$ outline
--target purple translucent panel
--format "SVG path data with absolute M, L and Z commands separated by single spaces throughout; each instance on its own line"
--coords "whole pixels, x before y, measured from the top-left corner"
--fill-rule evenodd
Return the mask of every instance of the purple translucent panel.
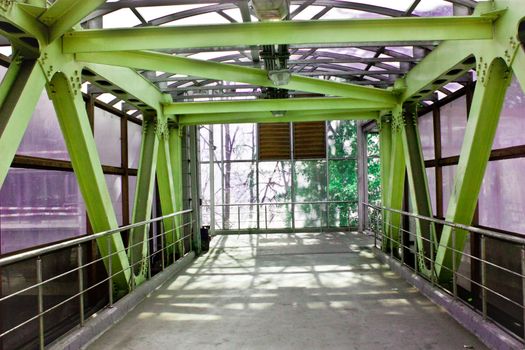
M 514 159 L 489 162 L 485 175 L 479 199 L 479 220 L 481 225 L 514 232 L 525 234 L 525 208 L 523 204 L 525 201 L 525 188 L 523 185 L 523 175 L 525 172 L 525 158 Z
M 436 215 L 437 211 L 436 210 L 436 183 L 435 172 L 435 168 L 426 168 L 426 172 L 428 181 L 429 192 L 431 201 L 432 209 L 433 214 Z
M 496 135 L 494 140 L 493 149 L 496 149 L 521 145 L 525 144 L 525 96 L 519 83 L 515 77 L 514 77 L 510 86 L 507 92 L 503 109 L 501 113 Z
M 137 177 L 135 176 L 130 176 L 128 177 L 129 195 L 129 221 L 132 222 L 133 211 L 135 200 L 136 185 Z
M 114 115 L 102 109 L 95 107 L 94 121 L 95 137 L 97 148 L 100 158 L 102 164 L 112 166 L 121 166 L 120 122 L 120 117 Z
M 447 166 L 442 168 L 443 183 L 443 207 L 445 215 L 447 211 L 448 207 L 449 200 L 453 190 L 454 186 L 454 182 L 457 169 L 456 164 L 451 166 Z
M 421 0 L 413 13 L 418 16 L 430 17 L 441 16 L 453 16 L 453 6 L 450 2 L 442 0 Z
M 464 137 L 467 120 L 467 109 L 465 96 L 463 96 L 445 105 L 440 109 L 441 125 L 442 151 L 442 156 L 447 157 L 459 155 Z
M 69 156 L 67 150 L 60 128 L 56 114 L 52 102 L 48 99 L 47 95 L 44 91 L 40 98 L 24 136 L 16 154 L 45 158 L 64 160 L 69 160 Z
M 134 123 L 128 122 L 128 168 L 138 168 L 140 155 L 140 151 L 142 136 L 142 127 Z
M 105 177 L 112 203 L 117 219 L 118 224 L 120 227 L 123 223 L 122 204 L 122 181 L 120 175 L 112 175 L 106 174 Z
M 433 118 L 433 113 L 431 112 L 421 116 L 418 120 L 418 125 L 420 136 L 421 143 L 424 159 L 426 160 L 435 159 L 434 146 L 434 141 Z
M 68 172 L 12 168 L 9 172 L 4 184 L 0 191 L 0 238 L 2 254 L 86 234 L 86 220 L 85 207 L 74 173 Z

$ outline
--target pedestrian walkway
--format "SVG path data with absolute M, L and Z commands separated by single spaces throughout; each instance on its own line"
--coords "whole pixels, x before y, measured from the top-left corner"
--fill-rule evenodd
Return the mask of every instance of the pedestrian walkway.
M 213 238 L 211 251 L 197 259 L 186 271 L 161 287 L 120 322 L 91 345 L 90 349 L 340 349 L 486 349 L 479 341 L 444 312 L 373 257 L 369 238 L 356 233 L 307 233 L 288 235 L 282 234 L 227 236 Z

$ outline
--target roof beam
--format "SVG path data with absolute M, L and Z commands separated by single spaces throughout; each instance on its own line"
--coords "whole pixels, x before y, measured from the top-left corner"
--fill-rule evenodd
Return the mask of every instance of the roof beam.
M 336 20 L 260 22 L 211 25 L 159 27 L 143 27 L 135 28 L 90 30 L 67 33 L 63 40 L 64 53 L 165 49 L 220 47 L 285 44 L 353 44 L 381 42 L 393 42 L 459 40 L 492 39 L 494 16 L 456 16 L 454 17 L 424 17 Z
M 56 0 L 39 18 L 39 20 L 50 27 L 49 31 L 50 41 L 52 41 L 71 29 L 94 10 L 98 8 L 101 4 L 105 3 L 105 0 Z
M 309 112 L 299 111 L 290 111 L 281 117 L 276 117 L 270 112 L 226 113 L 195 114 L 193 115 L 180 115 L 175 118 L 179 125 L 194 125 L 217 124 L 240 123 L 265 123 L 288 122 L 326 121 L 327 120 L 365 120 L 376 119 L 380 116 L 378 112 L 360 112 L 324 110 L 314 110 Z
M 275 87 L 264 70 L 246 67 L 241 67 L 219 63 L 199 60 L 153 52 L 139 51 L 130 51 L 128 52 L 88 53 L 77 54 L 76 59 L 80 61 L 118 66 L 125 66 L 130 68 L 169 72 L 175 74 L 180 74 L 198 76 L 205 78 L 250 84 L 268 87 Z M 396 102 L 396 97 L 391 91 L 375 88 L 318 79 L 295 75 L 292 75 L 288 84 L 279 86 L 279 88 L 351 98 L 390 103 Z
M 365 111 L 376 111 L 394 108 L 394 104 L 388 103 L 382 103 L 346 98 L 291 98 L 289 99 L 265 99 L 253 100 L 231 101 L 194 102 L 190 103 L 186 102 L 173 103 L 164 105 L 164 114 L 201 114 L 208 111 L 213 111 L 213 113 L 252 112 L 283 111 L 309 111 L 314 110 Z

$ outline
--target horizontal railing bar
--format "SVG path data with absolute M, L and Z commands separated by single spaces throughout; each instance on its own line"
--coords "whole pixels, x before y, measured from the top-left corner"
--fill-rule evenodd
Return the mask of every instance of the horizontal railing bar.
M 77 238 L 54 244 L 40 248 L 16 254 L 2 258 L 0 258 L 0 267 L 43 255 L 62 249 L 68 248 L 80 244 L 110 235 L 118 233 L 138 227 L 148 225 L 152 223 L 192 212 L 192 209 L 188 209 L 159 217 L 132 224 L 98 233 Z
M 447 221 L 423 216 L 416 214 L 394 209 L 390 208 L 377 206 L 367 203 L 363 203 L 363 205 L 378 210 L 385 210 L 396 213 L 412 217 L 418 219 L 436 223 L 456 228 L 462 230 L 483 235 L 500 240 L 507 241 L 523 245 L 525 245 L 525 238 L 522 238 L 488 230 L 451 222 Z
M 306 205 L 312 204 L 316 205 L 317 204 L 347 204 L 358 203 L 358 201 L 310 201 L 306 202 L 279 202 L 275 203 L 271 202 L 259 203 L 239 203 L 219 204 L 215 204 L 214 207 L 226 207 L 247 206 L 261 206 L 284 205 L 295 205 L 308 204 Z M 202 207 L 210 207 L 210 204 L 203 204 Z

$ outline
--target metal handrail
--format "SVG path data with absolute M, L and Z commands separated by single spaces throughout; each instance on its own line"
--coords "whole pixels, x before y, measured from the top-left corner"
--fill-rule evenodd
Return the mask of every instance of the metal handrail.
M 230 206 L 228 207 L 243 206 L 261 206 L 284 205 L 298 205 L 305 204 L 310 205 L 335 204 L 339 204 L 358 203 L 358 200 L 350 201 L 335 200 L 333 201 L 312 201 L 290 202 L 274 202 L 252 203 L 236 203 L 218 204 L 214 204 L 214 206 L 219 207 L 225 207 Z M 206 207 L 211 206 L 210 204 L 202 204 Z
M 367 220 L 367 229 L 370 229 L 374 237 L 374 247 L 386 247 L 390 254 L 390 258 L 400 260 L 401 264 L 410 268 L 416 273 L 429 280 L 433 286 L 441 289 L 447 293 L 451 293 L 455 300 L 459 300 L 482 315 L 483 319 L 489 319 L 509 334 L 521 341 L 525 341 L 525 324 L 522 325 L 523 334 L 517 334 L 502 323 L 489 314 L 489 293 L 520 310 L 525 321 L 525 238 L 508 235 L 502 233 L 447 221 L 382 206 L 365 203 L 360 204 L 380 214 Z M 418 235 L 410 227 L 406 228 L 403 224 L 397 225 L 384 221 L 384 211 L 395 213 L 411 218 L 415 222 L 424 221 L 451 227 L 452 229 L 451 246 L 439 242 L 435 243 L 434 239 Z M 487 259 L 486 238 L 492 238 L 497 240 L 514 244 L 521 247 L 521 273 Z M 492 288 L 488 283 L 488 266 L 497 270 L 499 274 L 503 272 L 521 280 L 523 299 L 519 301 L 501 291 Z M 452 274 L 452 289 L 447 285 L 436 279 L 434 253 L 442 247 L 452 253 L 452 266 L 438 265 Z M 475 256 L 456 248 L 455 239 L 457 231 L 466 231 L 480 236 L 481 242 L 481 249 L 480 256 Z M 458 295 L 458 278 L 464 279 L 481 290 L 480 294 L 481 307 L 470 304 Z M 479 280 L 461 273 L 457 261 L 457 257 L 467 258 L 480 264 L 481 268 L 481 275 Z M 417 243 L 412 247 L 406 241 L 405 234 L 414 239 L 421 239 L 425 244 L 429 244 L 430 249 L 429 256 L 424 252 L 419 252 Z M 384 233 L 385 227 L 391 228 L 404 233 L 395 239 L 389 235 Z M 430 273 L 421 271 L 418 267 L 419 259 L 423 259 L 425 265 L 430 264 Z M 406 262 L 405 251 L 413 251 L 414 261 Z M 398 246 L 393 248 L 394 243 Z
M 77 238 L 35 249 L 1 258 L 0 259 L 0 267 L 15 263 L 24 260 L 36 257 L 62 249 L 68 248 L 80 244 L 110 235 L 131 229 L 174 217 L 179 215 L 183 215 L 192 212 L 192 209 L 185 210 L 173 213 L 160 217 L 155 218 L 132 224 L 109 230 L 98 233 Z
M 518 237 L 489 230 L 466 225 L 456 223 L 444 220 L 437 219 L 416 214 L 404 211 L 371 204 L 367 203 L 361 203 L 364 205 L 371 208 L 378 210 L 385 210 L 396 213 L 412 217 L 418 219 L 436 223 L 471 232 L 487 236 L 496 239 L 503 240 L 522 245 L 525 245 L 525 238 Z

